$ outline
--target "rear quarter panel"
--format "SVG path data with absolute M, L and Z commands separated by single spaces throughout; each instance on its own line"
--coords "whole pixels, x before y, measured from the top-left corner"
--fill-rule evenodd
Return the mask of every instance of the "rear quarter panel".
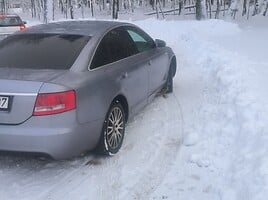
M 66 73 L 65 76 L 60 78 L 59 80 L 55 81 L 58 84 L 62 84 L 67 87 L 72 88 L 76 91 L 77 111 L 77 121 L 82 124 L 101 119 L 105 120 L 104 119 L 107 111 L 113 98 L 115 93 L 119 90 L 119 85 L 113 84 L 108 84 L 109 75 L 104 68 L 92 71 L 76 72 L 69 71 L 71 73 Z

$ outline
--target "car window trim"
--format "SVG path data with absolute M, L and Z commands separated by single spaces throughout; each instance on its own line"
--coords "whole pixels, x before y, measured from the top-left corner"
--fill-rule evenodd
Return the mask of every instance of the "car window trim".
M 100 43 L 105 35 L 114 29 L 121 27 L 125 29 L 126 32 L 126 27 L 136 27 L 135 25 L 129 24 L 119 24 L 121 25 L 117 25 L 109 29 L 105 32 L 102 35 L 98 41 L 95 49 L 94 50 L 92 55 L 93 55 L 90 59 L 88 67 L 88 71 L 94 71 L 101 68 L 106 67 L 106 66 L 123 60 L 129 58 L 133 56 L 135 56 L 141 53 L 142 53 L 144 52 L 139 52 L 137 53 L 122 59 L 112 62 L 96 68 L 92 69 L 91 70 L 91 66 L 93 59 L 100 44 Z M 147 35 L 151 38 L 148 34 Z
M 99 67 L 93 69 L 89 69 L 89 71 L 93 71 L 103 68 L 108 66 L 106 65 L 111 65 L 115 63 L 120 62 L 124 60 L 132 57 L 137 56 L 142 53 L 143 53 L 145 52 L 140 52 L 136 54 L 134 54 L 132 55 L 119 60 L 106 64 Z M 148 53 L 150 51 L 149 49 Z
M 144 39 L 145 39 L 145 40 L 148 44 L 150 43 L 146 40 L 147 39 L 143 37 L 143 34 L 147 37 L 152 41 L 154 45 L 153 45 L 152 49 L 155 49 L 156 47 L 155 41 L 154 40 L 151 36 L 141 29 L 139 27 L 135 26 L 126 26 L 124 27 L 127 32 L 128 32 L 128 30 L 132 31 L 137 34 Z M 134 40 L 133 42 L 135 43 Z

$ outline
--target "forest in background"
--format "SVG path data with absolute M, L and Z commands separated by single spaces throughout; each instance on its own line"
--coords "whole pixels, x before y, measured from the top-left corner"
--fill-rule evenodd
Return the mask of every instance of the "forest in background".
M 122 13 L 133 13 L 138 12 L 144 15 L 153 15 L 160 19 L 170 15 L 179 16 L 193 15 L 198 20 L 209 18 L 219 19 L 228 16 L 235 19 L 239 16 L 247 19 L 259 15 L 267 16 L 268 4 L 268 0 L 0 0 L 0 13 L 3 14 L 19 11 L 28 14 L 37 19 L 46 23 L 60 18 L 73 19 L 78 18 L 93 17 L 98 14 L 109 15 L 114 19 L 118 19 L 118 16 Z

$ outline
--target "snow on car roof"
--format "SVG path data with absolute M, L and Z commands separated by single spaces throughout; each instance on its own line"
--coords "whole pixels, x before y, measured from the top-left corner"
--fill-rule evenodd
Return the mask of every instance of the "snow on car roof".
M 23 31 L 18 32 L 17 34 L 34 33 L 54 33 L 67 34 L 82 35 L 89 36 L 93 36 L 97 34 L 101 34 L 114 27 L 122 25 L 129 25 L 131 24 L 121 22 L 107 21 L 102 21 L 94 20 L 96 21 L 86 20 L 78 21 L 74 20 L 76 21 L 66 21 L 51 23 L 38 25 L 31 27 L 28 28 Z
M 18 15 L 14 14 L 3 14 L 5 15 L 0 14 L 0 18 L 3 17 L 1 18 L 6 17 L 18 17 Z

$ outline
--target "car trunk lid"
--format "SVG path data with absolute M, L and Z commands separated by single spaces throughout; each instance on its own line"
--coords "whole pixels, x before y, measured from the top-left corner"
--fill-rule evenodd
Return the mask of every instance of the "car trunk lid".
M 0 26 L 0 34 L 6 35 L 11 34 L 15 32 L 20 30 L 20 26 L 19 25 L 17 26 Z
M 27 70 L 5 69 L 0 69 L 0 124 L 18 124 L 22 123 L 28 119 L 32 116 L 35 103 L 38 93 L 44 83 L 52 80 L 58 77 L 64 73 L 64 71 L 48 70 Z

